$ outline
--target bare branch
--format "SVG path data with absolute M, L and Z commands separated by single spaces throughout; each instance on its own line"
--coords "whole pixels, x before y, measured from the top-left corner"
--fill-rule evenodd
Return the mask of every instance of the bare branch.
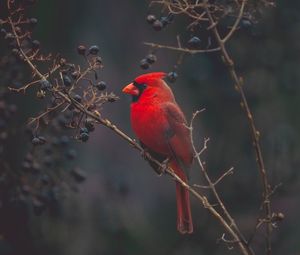
M 226 177 L 233 174 L 235 172 L 233 171 L 234 169 L 232 166 L 231 168 L 221 175 L 213 184 L 215 186 L 219 183 Z
M 176 47 L 164 45 L 154 43 L 144 42 L 144 45 L 151 46 L 149 47 L 160 49 L 166 49 L 175 51 L 182 52 L 190 54 L 206 53 L 219 51 L 220 49 L 219 47 L 210 49 L 196 50 L 194 50 L 187 48 Z
M 270 192 L 268 179 L 263 158 L 259 140 L 259 133 L 254 122 L 253 115 L 250 109 L 243 87 L 243 82 L 241 78 L 239 78 L 234 67 L 234 63 L 228 53 L 223 40 L 222 40 L 216 27 L 214 27 L 213 32 L 220 47 L 222 56 L 225 63 L 228 67 L 229 72 L 241 97 L 243 108 L 247 117 L 253 141 L 258 166 L 261 177 L 261 179 L 263 186 L 263 190 L 262 197 L 266 216 L 269 220 L 271 217 L 271 203 L 269 199 L 269 194 Z M 267 242 L 266 246 L 267 246 L 266 254 L 269 255 L 271 254 L 271 242 L 272 224 L 268 223 L 266 230 Z M 213 24 L 214 22 L 213 18 L 209 9 L 205 8 L 207 14 L 209 18 L 210 23 Z
M 248 245 L 247 241 L 246 240 L 243 236 L 237 225 L 225 206 L 218 193 L 215 186 L 226 176 L 230 174 L 231 174 L 233 169 L 231 168 L 220 177 L 216 182 L 212 182 L 208 174 L 205 166 L 202 160 L 201 159 L 201 154 L 203 150 L 203 149 L 198 153 L 194 143 L 193 134 L 193 124 L 196 117 L 197 115 L 198 117 L 199 112 L 195 112 L 193 115 L 190 125 L 191 139 L 192 145 L 195 155 L 195 157 L 203 175 L 204 175 L 209 187 L 221 208 L 226 218 L 227 221 L 228 219 L 229 224 L 234 230 L 240 241 L 241 242 L 242 242 L 246 249 L 248 254 L 255 254 L 252 250 Z M 205 139 L 203 148 L 206 149 L 207 145 L 208 139 Z

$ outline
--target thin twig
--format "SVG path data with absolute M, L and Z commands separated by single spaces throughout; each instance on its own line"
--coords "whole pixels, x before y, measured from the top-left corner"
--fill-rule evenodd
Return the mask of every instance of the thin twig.
M 231 77 L 232 78 L 239 93 L 241 97 L 243 108 L 247 117 L 252 137 L 258 166 L 263 186 L 262 198 L 265 210 L 266 218 L 269 219 L 271 218 L 271 206 L 269 198 L 270 189 L 269 191 L 269 184 L 261 148 L 259 140 L 259 133 L 254 122 L 253 115 L 250 109 L 243 87 L 243 83 L 242 79 L 238 77 L 234 65 L 234 63 L 229 54 L 225 46 L 224 42 L 221 38 L 219 33 L 216 27 L 214 27 L 213 32 L 220 47 L 223 60 L 227 66 Z M 271 247 L 271 242 L 272 224 L 267 222 L 266 235 L 266 254 L 270 255 L 272 250 Z M 209 8 L 205 7 L 206 12 L 208 16 L 210 23 L 213 24 L 214 22 L 213 18 L 209 10 Z
M 206 53 L 215 52 L 220 51 L 220 47 L 209 49 L 198 50 L 194 50 L 187 48 L 178 47 L 174 46 L 171 46 L 159 44 L 147 42 L 144 42 L 144 46 L 145 45 L 152 47 L 152 48 L 165 49 L 182 52 L 191 54 Z
M 235 22 L 230 30 L 226 36 L 222 39 L 223 43 L 226 43 L 232 36 L 237 29 L 237 27 L 238 27 L 243 16 L 244 11 L 246 3 L 246 0 L 243 0 L 241 4 L 241 5 L 238 17 L 236 18 Z
M 194 151 L 195 157 L 200 168 L 213 194 L 221 208 L 225 216 L 229 222 L 230 226 L 232 226 L 236 232 L 239 239 L 245 246 L 249 254 L 254 254 L 253 250 L 249 247 L 247 242 L 246 240 L 239 229 L 234 220 L 225 206 L 217 191 L 215 186 L 226 176 L 232 173 L 232 168 L 225 172 L 216 182 L 212 182 L 203 163 L 201 159 L 201 153 L 197 152 L 196 145 L 195 147 L 193 136 L 193 123 L 195 119 L 199 114 L 201 112 L 197 111 L 193 115 L 189 128 L 191 133 L 191 138 L 192 146 Z M 203 148 L 206 149 L 207 145 L 208 139 L 205 139 Z

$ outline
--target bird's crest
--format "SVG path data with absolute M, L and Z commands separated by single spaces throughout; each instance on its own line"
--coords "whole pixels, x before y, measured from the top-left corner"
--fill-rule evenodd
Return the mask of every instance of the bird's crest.
M 165 77 L 166 75 L 166 73 L 162 72 L 152 72 L 154 73 L 149 73 L 138 76 L 135 80 L 135 82 L 139 84 L 143 84 L 146 83 L 146 84 L 150 81 L 161 79 Z

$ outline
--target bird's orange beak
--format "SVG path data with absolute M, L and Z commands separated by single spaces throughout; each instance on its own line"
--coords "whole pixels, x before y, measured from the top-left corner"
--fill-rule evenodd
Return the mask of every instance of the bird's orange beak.
M 138 96 L 139 94 L 139 90 L 136 88 L 137 87 L 132 84 L 134 83 L 131 83 L 129 84 L 123 88 L 122 92 L 126 94 L 131 94 L 129 95 Z

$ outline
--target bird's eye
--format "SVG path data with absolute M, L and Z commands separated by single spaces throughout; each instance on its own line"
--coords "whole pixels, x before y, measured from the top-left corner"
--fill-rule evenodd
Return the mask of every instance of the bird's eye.
M 147 87 L 147 85 L 143 83 L 141 84 L 134 81 L 133 83 L 136 88 L 141 92 Z
M 143 83 L 140 83 L 142 84 L 136 82 L 135 80 L 133 83 L 133 85 L 138 89 L 139 93 L 140 94 L 132 96 L 132 102 L 137 102 L 140 97 L 145 89 L 146 89 L 147 85 Z

